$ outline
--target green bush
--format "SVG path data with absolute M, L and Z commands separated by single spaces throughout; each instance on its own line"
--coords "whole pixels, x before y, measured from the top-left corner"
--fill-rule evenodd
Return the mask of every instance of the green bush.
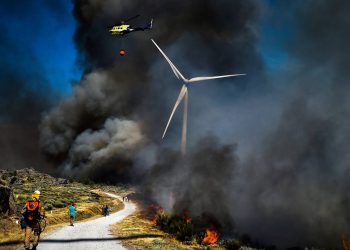
M 240 249 L 241 245 L 239 241 L 237 240 L 226 240 L 224 243 L 224 245 L 225 249 L 230 250 L 236 250 Z
M 86 185 L 90 186 L 94 184 L 94 183 L 91 179 L 87 177 L 84 177 L 80 179 L 80 182 Z
M 7 185 L 7 181 L 1 178 L 0 179 L 0 185 L 6 186 Z
M 177 240 L 184 241 L 190 241 L 193 239 L 195 230 L 194 229 L 194 225 L 190 222 L 186 221 L 186 219 L 182 217 L 165 213 L 161 213 L 157 215 L 156 224 L 160 229 L 168 233 L 175 235 Z
M 166 231 L 169 226 L 170 222 L 170 215 L 165 213 L 161 213 L 157 215 L 156 224 L 161 230 Z
M 57 208 L 62 208 L 66 206 L 66 204 L 59 200 L 57 202 L 56 200 L 53 204 L 54 207 Z
M 44 209 L 47 211 L 49 211 L 53 209 L 53 205 L 50 203 L 48 203 L 44 205 Z
M 17 198 L 16 203 L 19 204 L 24 204 L 26 201 L 27 200 L 25 195 L 18 195 Z
M 184 221 L 180 221 L 182 222 L 178 224 L 176 235 L 176 238 L 181 241 L 190 241 L 193 239 L 194 235 L 194 225 L 191 223 L 186 222 Z

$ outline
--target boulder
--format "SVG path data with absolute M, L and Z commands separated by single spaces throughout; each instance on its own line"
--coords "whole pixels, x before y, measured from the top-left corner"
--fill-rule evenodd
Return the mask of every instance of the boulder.
M 12 189 L 6 186 L 0 185 L 0 213 L 1 213 L 9 215 L 16 213 L 16 205 Z
M 57 180 L 57 184 L 61 185 L 65 185 L 69 184 L 69 180 L 61 178 L 58 178 Z

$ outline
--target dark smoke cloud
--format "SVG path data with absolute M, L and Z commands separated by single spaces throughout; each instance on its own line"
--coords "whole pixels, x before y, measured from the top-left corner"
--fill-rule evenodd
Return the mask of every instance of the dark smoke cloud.
M 0 168 L 7 169 L 13 169 L 27 167 L 35 167 L 39 169 L 49 171 L 51 166 L 45 161 L 40 152 L 38 127 L 41 117 L 41 113 L 51 108 L 52 105 L 57 97 L 51 90 L 49 83 L 45 76 L 46 72 L 40 64 L 35 56 L 26 44 L 29 39 L 38 36 L 40 28 L 42 27 L 42 21 L 35 18 L 31 18 L 32 14 L 36 11 L 38 6 L 32 3 L 12 3 L 6 1 L 1 3 L 2 17 L 0 24 L 0 34 L 1 32 L 0 47 L 1 56 L 0 63 L 0 163 Z M 32 24 L 24 27 L 19 27 L 20 20 L 31 20 L 36 28 L 31 31 Z M 21 36 L 14 35 L 14 32 L 22 32 Z M 59 12 L 55 7 L 54 9 L 55 14 Z M 49 8 L 45 4 L 43 8 Z
M 209 136 L 200 140 L 192 152 L 189 153 L 189 157 L 184 159 L 178 152 L 167 149 L 162 151 L 159 155 L 157 162 L 149 173 L 149 177 L 145 179 L 151 182 L 147 184 L 153 197 L 166 209 L 173 212 L 180 213 L 186 210 L 190 212 L 190 216 L 197 218 L 205 215 L 215 218 L 221 230 L 230 231 L 234 230 L 233 216 L 232 209 L 233 197 L 229 195 L 230 192 L 229 187 L 233 186 L 235 170 L 238 164 L 238 157 L 235 155 L 236 145 L 221 145 L 217 137 Z
M 47 96 L 48 90 L 44 94 L 46 82 L 37 75 L 28 75 L 24 73 L 16 73 L 19 68 L 13 69 L 5 69 L 2 67 L 0 79 L 0 127 L 1 131 L 0 138 L 0 167 L 4 169 L 13 169 L 34 166 L 40 169 L 44 169 L 47 165 L 41 156 L 39 148 L 39 133 L 37 127 L 40 120 L 40 114 L 52 104 Z M 29 78 L 37 81 L 35 86 L 42 89 L 36 90 L 26 84 Z
M 285 101 L 275 103 L 283 107 L 276 129 L 268 133 L 259 148 L 254 149 L 256 154 L 245 165 L 246 171 L 242 170 L 246 183 L 242 195 L 247 202 L 242 202 L 237 217 L 242 228 L 261 238 L 282 246 L 301 245 L 317 245 L 327 247 L 340 246 L 342 233 L 349 232 L 349 191 L 349 158 L 347 152 L 349 145 L 349 103 L 347 95 L 349 91 L 349 73 L 347 69 L 350 62 L 349 50 L 350 34 L 347 28 L 350 24 L 350 17 L 345 13 L 350 7 L 349 1 L 311 1 L 303 2 L 295 1 L 289 7 L 295 8 L 295 35 L 288 47 L 291 58 L 290 69 L 281 76 L 272 79 L 288 91 Z
M 80 53 L 80 62 L 86 71 L 84 78 L 75 88 L 73 96 L 63 102 L 44 118 L 41 126 L 42 132 L 41 143 L 46 153 L 62 163 L 67 157 L 73 159 L 72 147 L 81 133 L 89 129 L 99 130 L 110 117 L 125 119 L 138 123 L 143 134 L 147 135 L 147 140 L 153 145 L 158 144 L 161 130 L 175 97 L 174 93 L 179 90 L 179 84 L 171 77 L 171 72 L 149 39 L 153 36 L 165 48 L 169 47 L 169 51 L 178 51 L 174 59 L 184 63 L 183 67 L 192 64 L 199 68 L 188 66 L 188 71 L 208 71 L 205 73 L 227 73 L 242 70 L 254 72 L 251 76 L 258 76 L 263 74 L 261 61 L 255 47 L 256 38 L 254 24 L 257 20 L 259 8 L 254 1 L 235 1 L 230 4 L 225 1 L 214 2 L 208 1 L 181 3 L 174 1 L 141 1 L 103 1 L 75 1 L 73 11 L 78 23 L 75 40 Z M 108 27 L 122 19 L 140 13 L 144 16 L 134 21 L 134 25 L 144 25 L 154 18 L 155 28 L 152 32 L 131 34 L 125 38 L 112 37 L 108 32 Z M 125 46 L 128 56 L 120 58 L 116 55 L 121 46 Z M 233 86 L 232 82 L 226 82 L 226 92 L 234 92 L 238 86 Z M 166 78 L 167 84 L 161 84 Z M 233 52 L 224 53 L 225 49 Z M 251 82 L 253 78 L 245 82 Z
M 346 0 L 326 1 L 297 1 L 272 4 L 278 11 L 271 13 L 277 16 L 289 9 L 287 29 L 293 28 L 292 38 L 287 47 L 290 60 L 281 72 L 266 76 L 257 47 L 257 26 L 262 10 L 259 1 L 110 1 L 76 0 L 74 4 L 74 14 L 78 23 L 75 40 L 80 53 L 80 63 L 86 72 L 81 82 L 75 87 L 74 94 L 46 115 L 41 124 L 41 142 L 47 154 L 58 161 L 65 172 L 88 175 L 96 180 L 112 180 L 130 179 L 132 175 L 148 176 L 144 182 L 150 184 L 154 199 L 163 206 L 178 211 L 186 207 L 195 215 L 213 212 L 225 229 L 231 231 L 234 224 L 236 232 L 250 234 L 252 238 L 281 247 L 301 245 L 332 247 L 339 246 L 340 236 L 344 231 L 349 231 L 348 170 L 349 127 L 348 82 L 349 48 L 349 18 L 345 12 L 350 6 Z M 235 79 L 218 83 L 203 83 L 190 88 L 189 142 L 190 150 L 186 160 L 181 160 L 176 150 L 163 148 L 164 144 L 178 147 L 181 120 L 176 117 L 166 140 L 160 144 L 160 135 L 180 87 L 163 58 L 149 40 L 152 36 L 184 74 L 190 77 L 204 74 L 249 73 L 244 80 Z M 123 143 L 123 138 L 118 138 L 118 132 L 109 133 L 106 124 L 112 122 L 132 124 L 141 138 L 130 148 L 117 148 L 106 159 L 94 158 L 97 152 L 108 150 L 110 145 Z M 125 39 L 112 38 L 106 29 L 122 19 L 139 13 L 143 16 L 132 23 L 142 25 L 154 18 L 154 31 L 131 34 Z M 121 58 L 117 55 L 119 48 L 125 48 L 128 56 Z M 218 139 L 206 138 L 207 132 L 213 132 Z M 127 130 L 116 130 L 128 136 Z M 174 198 L 175 203 L 169 202 L 169 196 Z
M 109 180 L 118 179 L 119 175 L 128 174 L 128 171 L 122 168 L 131 167 L 126 163 L 131 161 L 136 151 L 143 145 L 143 136 L 138 125 L 134 121 L 122 120 L 115 118 L 108 118 L 102 129 L 97 131 L 87 130 L 80 134 L 76 139 L 69 152 L 68 164 L 65 167 L 65 171 L 74 173 L 78 176 L 89 176 L 93 173 L 89 172 L 97 166 L 102 169 L 107 168 L 115 162 L 122 162 L 115 167 L 117 173 L 115 177 L 105 179 Z

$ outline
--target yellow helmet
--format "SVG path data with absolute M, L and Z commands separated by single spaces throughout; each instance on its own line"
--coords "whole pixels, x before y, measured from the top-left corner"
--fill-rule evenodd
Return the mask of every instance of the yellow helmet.
M 40 196 L 40 191 L 37 190 L 33 192 L 32 195 L 32 199 L 35 200 L 33 199 L 38 200 L 39 200 Z

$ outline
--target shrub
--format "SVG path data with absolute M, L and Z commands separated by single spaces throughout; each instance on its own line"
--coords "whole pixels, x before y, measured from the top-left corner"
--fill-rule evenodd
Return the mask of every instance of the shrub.
M 12 185 L 19 179 L 15 176 L 13 176 L 10 181 L 10 185 Z
M 167 231 L 167 230 L 169 226 L 170 219 L 170 215 L 169 215 L 165 213 L 160 213 L 159 215 L 158 213 L 156 220 L 156 224 L 161 230 L 166 231 Z
M 7 181 L 1 178 L 0 179 L 0 185 L 6 186 L 7 185 Z
M 66 198 L 61 198 L 60 201 L 66 205 L 68 205 L 70 203 L 70 199 Z
M 184 241 L 191 241 L 193 238 L 195 230 L 194 229 L 194 225 L 190 222 L 186 221 L 186 219 L 182 217 L 176 215 L 172 215 L 165 213 L 161 213 L 157 215 L 156 221 L 156 225 L 162 230 L 168 233 L 175 235 L 177 240 Z
M 94 183 L 90 178 L 86 177 L 85 177 L 81 179 L 80 178 L 80 182 L 86 185 L 90 185 L 89 186 L 94 184 Z
M 46 205 L 45 203 L 44 209 L 47 211 L 49 211 L 53 209 L 53 205 L 51 203 L 47 203 Z
M 194 226 L 192 223 L 188 223 L 185 221 L 180 221 L 182 222 L 178 224 L 178 229 L 176 234 L 176 238 L 181 241 L 190 241 L 193 239 L 194 233 Z
M 240 249 L 241 246 L 239 241 L 237 240 L 226 240 L 224 243 L 224 245 L 225 249 L 230 250 L 236 250 Z
M 21 194 L 20 194 L 16 196 L 16 203 L 19 204 L 24 204 L 26 202 L 27 198 L 25 195 Z
M 54 207 L 58 208 L 62 208 L 66 206 L 65 203 L 61 202 L 63 201 L 57 200 L 59 201 L 55 201 L 53 204 Z

